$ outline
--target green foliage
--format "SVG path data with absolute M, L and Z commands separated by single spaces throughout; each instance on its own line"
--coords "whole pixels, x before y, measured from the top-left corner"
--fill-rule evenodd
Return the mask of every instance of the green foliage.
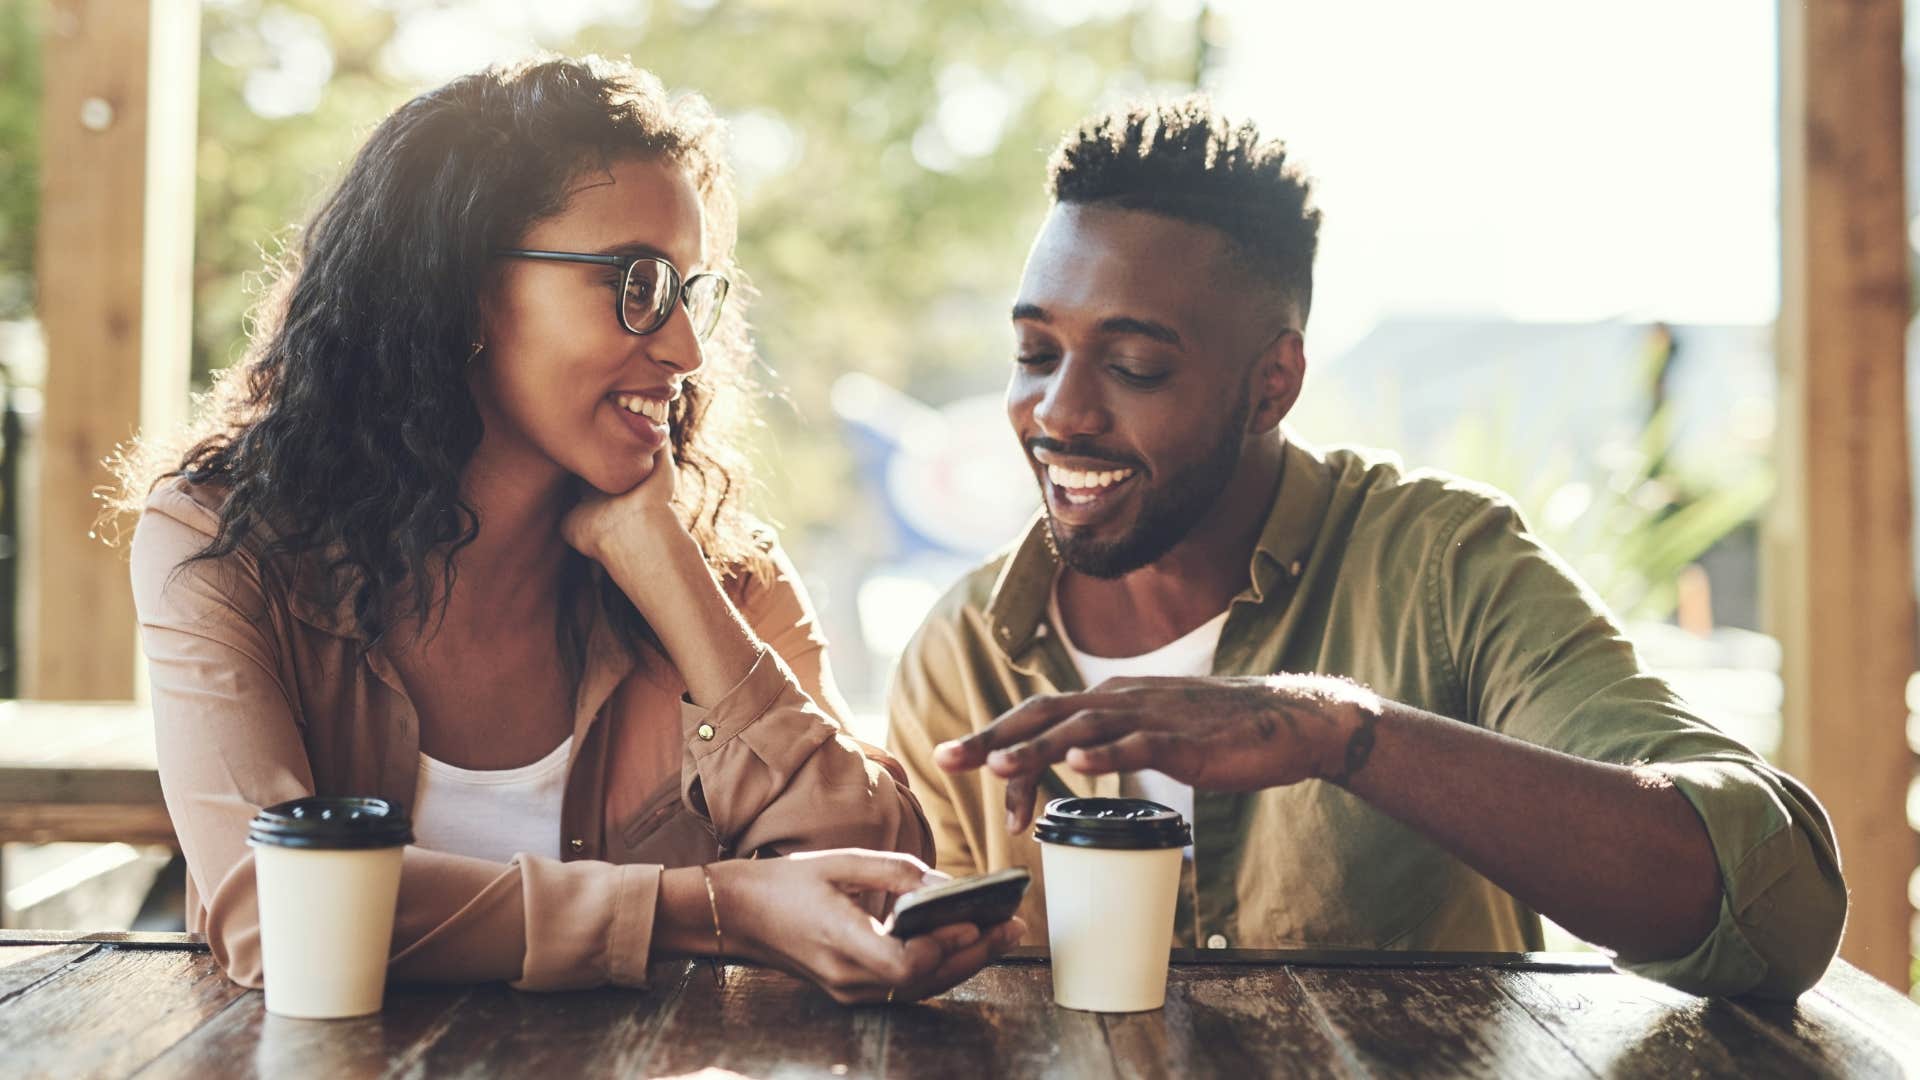
M 1565 460 L 1550 463 L 1528 477 L 1524 471 L 1535 463 L 1501 450 L 1497 419 L 1466 417 L 1455 430 L 1455 450 L 1445 455 L 1449 468 L 1501 488 L 1515 497 L 1534 532 L 1553 550 L 1565 557 L 1616 613 L 1632 619 L 1663 619 L 1674 613 L 1679 574 L 1721 540 L 1755 521 L 1770 501 L 1776 483 L 1765 457 L 1726 453 L 1681 468 L 1667 461 L 1657 442 L 1665 410 L 1631 444 L 1615 447 L 1603 458 L 1606 473 L 1598 484 L 1573 477 Z
M 1674 614 L 1679 575 L 1724 538 L 1755 523 L 1770 502 L 1776 486 L 1768 438 L 1761 436 L 1675 452 L 1671 404 L 1653 404 L 1639 428 L 1618 441 L 1597 447 L 1558 446 L 1544 458 L 1516 446 L 1507 433 L 1519 430 L 1518 410 L 1543 408 L 1534 387 L 1525 399 L 1504 394 L 1455 419 L 1419 465 L 1433 465 L 1498 488 L 1513 498 L 1535 535 L 1570 564 L 1616 613 L 1626 618 L 1660 620 Z M 1298 426 L 1314 441 L 1366 443 L 1406 452 L 1410 443 L 1398 426 L 1398 388 L 1387 386 L 1366 402 L 1350 402 L 1311 383 Z M 1650 400 L 1660 400 L 1659 384 L 1673 357 L 1671 338 L 1659 327 L 1646 336 L 1643 356 L 1618 355 L 1584 358 L 1623 371 L 1642 361 L 1641 380 Z M 1569 415 L 1583 403 L 1567 394 L 1544 408 L 1552 415 Z
M 35 234 L 38 206 L 38 135 L 41 89 L 39 26 L 42 4 L 35 0 L 0 0 L 0 321 L 25 317 L 31 309 Z
M 395 26 L 393 13 L 383 6 L 315 0 L 227 0 L 205 4 L 203 15 L 197 172 L 194 303 L 194 375 L 201 385 L 212 371 L 237 360 L 245 348 L 244 317 L 270 259 L 334 181 L 370 127 L 412 91 L 384 70 L 380 55 Z M 310 103 L 308 110 L 278 114 Z
M 1676 354 L 1673 336 L 1665 326 L 1656 326 L 1645 340 L 1641 379 L 1652 403 L 1643 426 L 1630 443 L 1610 448 L 1601 459 L 1608 469 L 1599 492 L 1581 512 L 1565 486 L 1549 495 L 1538 518 L 1549 544 L 1574 554 L 1580 570 L 1617 612 L 1632 618 L 1656 619 L 1670 616 L 1677 605 L 1677 584 L 1683 571 L 1729 535 L 1756 522 L 1774 495 L 1775 479 L 1766 444 L 1716 446 L 1682 458 L 1674 449 L 1674 408 L 1664 389 Z

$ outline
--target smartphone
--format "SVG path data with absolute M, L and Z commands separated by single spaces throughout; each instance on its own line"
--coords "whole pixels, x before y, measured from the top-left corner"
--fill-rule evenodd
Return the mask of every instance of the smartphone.
M 1005 921 L 1015 915 L 1030 881 L 1030 873 L 1022 868 L 1010 868 L 924 888 L 901 895 L 886 926 L 888 934 L 903 939 L 920 935 L 942 926 L 968 921 L 984 929 Z

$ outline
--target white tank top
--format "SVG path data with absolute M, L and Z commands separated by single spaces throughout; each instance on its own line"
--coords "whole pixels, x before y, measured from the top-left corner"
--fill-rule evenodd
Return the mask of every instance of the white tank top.
M 1109 677 L 1198 677 L 1211 675 L 1215 654 L 1229 611 L 1224 611 L 1178 639 L 1145 654 L 1119 658 L 1098 657 L 1083 652 L 1071 641 L 1058 605 L 1057 581 L 1049 601 L 1049 618 L 1058 632 L 1061 642 L 1088 689 Z M 1145 770 L 1121 775 L 1121 795 L 1148 799 L 1179 811 L 1191 825 L 1194 815 L 1194 789 L 1156 770 Z M 1192 858 L 1191 844 L 1185 850 L 1186 857 Z
M 552 858 L 561 856 L 561 812 L 572 742 L 571 734 L 552 751 L 532 764 L 504 770 L 469 770 L 421 754 L 412 819 L 416 844 L 422 847 L 504 863 L 520 852 Z

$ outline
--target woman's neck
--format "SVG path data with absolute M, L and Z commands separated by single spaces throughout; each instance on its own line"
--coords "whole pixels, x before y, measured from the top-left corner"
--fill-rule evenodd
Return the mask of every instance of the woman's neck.
M 479 517 L 476 539 L 458 552 L 454 595 L 450 601 L 450 614 L 482 608 L 493 617 L 551 618 L 559 593 L 559 581 L 569 551 L 558 525 L 577 497 L 577 480 L 544 458 L 494 453 L 484 440 L 462 479 L 463 498 Z

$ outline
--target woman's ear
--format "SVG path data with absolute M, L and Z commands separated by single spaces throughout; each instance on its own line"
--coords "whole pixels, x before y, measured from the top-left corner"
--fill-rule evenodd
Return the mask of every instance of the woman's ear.
M 1272 431 L 1291 411 L 1299 397 L 1307 366 L 1302 332 L 1286 327 L 1276 336 L 1253 362 L 1247 376 L 1251 384 L 1248 389 L 1251 407 L 1248 434 L 1262 434 Z

